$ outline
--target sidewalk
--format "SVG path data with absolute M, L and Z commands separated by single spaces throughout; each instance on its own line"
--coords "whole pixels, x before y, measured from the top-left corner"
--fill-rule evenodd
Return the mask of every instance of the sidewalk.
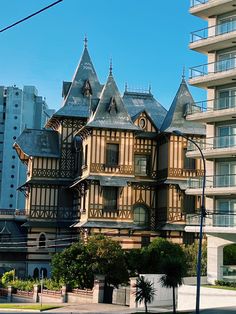
M 94 314 L 106 314 L 110 313 L 115 314 L 125 314 L 139 312 L 144 312 L 144 308 L 134 308 L 132 309 L 128 308 L 130 307 L 111 304 L 104 304 L 101 303 L 97 304 L 82 304 L 66 305 L 62 308 L 54 309 L 46 311 L 43 312 L 45 313 L 49 313 L 62 314 L 60 313 L 77 314 L 87 313 Z M 166 312 L 169 310 L 162 308 L 155 308 L 149 307 L 149 310 L 153 313 L 159 313 Z M 170 313 L 172 312 L 171 310 Z
M 226 307 L 236 307 L 236 291 L 210 288 L 201 287 L 200 292 L 200 309 L 210 309 Z M 196 300 L 196 286 L 184 285 L 178 288 L 178 305 L 177 310 L 191 310 L 195 308 Z

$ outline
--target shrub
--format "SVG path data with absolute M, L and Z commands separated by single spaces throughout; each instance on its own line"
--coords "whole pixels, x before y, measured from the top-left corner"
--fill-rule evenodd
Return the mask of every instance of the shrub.
M 5 272 L 2 277 L 1 281 L 3 286 L 5 287 L 10 284 L 9 283 L 9 282 L 14 280 L 15 274 L 15 270 L 10 270 L 12 271 Z
M 44 287 L 49 290 L 59 291 L 61 290 L 61 286 L 62 286 L 60 282 L 57 282 L 51 279 L 45 279 L 43 282 Z
M 231 287 L 236 288 L 236 282 L 229 282 L 222 280 L 216 280 L 215 283 L 215 285 L 222 286 Z

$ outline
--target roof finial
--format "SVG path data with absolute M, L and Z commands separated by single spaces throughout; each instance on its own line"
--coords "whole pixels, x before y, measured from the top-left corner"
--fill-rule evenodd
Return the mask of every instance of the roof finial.
M 185 66 L 183 66 L 182 78 L 185 79 Z
M 87 40 L 87 35 L 85 33 L 84 42 L 84 47 L 87 48 L 88 38 Z
M 151 94 L 151 83 L 149 83 L 148 90 L 149 94 Z
M 113 66 L 112 63 L 112 58 L 110 58 L 110 62 L 109 71 L 109 75 L 112 75 Z

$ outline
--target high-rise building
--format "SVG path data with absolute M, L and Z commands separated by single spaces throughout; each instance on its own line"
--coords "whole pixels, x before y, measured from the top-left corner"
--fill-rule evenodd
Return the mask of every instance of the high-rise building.
M 206 139 L 200 143 L 204 155 L 207 161 L 206 194 L 206 202 L 207 214 L 204 230 L 207 234 L 208 266 L 208 281 L 212 283 L 216 280 L 223 279 L 230 280 L 230 269 L 223 264 L 224 247 L 236 242 L 236 119 L 236 6 L 236 0 L 193 0 L 191 4 L 190 13 L 204 20 L 208 23 L 205 28 L 191 33 L 190 49 L 202 53 L 207 59 L 204 64 L 191 68 L 189 83 L 194 86 L 207 90 L 207 99 L 190 107 L 187 116 L 187 121 L 203 122 L 207 124 L 207 134 Z M 186 194 L 200 196 L 202 192 L 202 180 L 191 179 Z M 189 145 L 188 157 L 200 157 L 199 153 L 195 147 Z M 199 227 L 189 226 L 185 229 L 192 232 L 199 230 Z M 189 221 L 193 225 L 197 217 L 193 215 Z
M 53 112 L 52 110 L 49 110 L 45 100 L 40 96 L 38 96 L 38 90 L 33 86 L 25 86 L 21 89 L 15 86 L 9 87 L 0 86 L 0 209 L 24 209 L 25 205 L 24 195 L 16 189 L 25 182 L 26 176 L 26 166 L 18 159 L 14 149 L 13 148 L 13 144 L 17 138 L 25 128 L 35 128 L 39 129 L 44 127 L 44 125 Z

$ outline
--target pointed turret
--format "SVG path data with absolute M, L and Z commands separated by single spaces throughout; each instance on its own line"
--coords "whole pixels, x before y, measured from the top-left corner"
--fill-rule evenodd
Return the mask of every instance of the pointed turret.
M 188 107 L 194 105 L 194 101 L 192 96 L 189 90 L 186 82 L 184 76 L 183 77 L 180 86 L 173 101 L 169 110 L 167 113 L 165 118 L 161 127 L 161 132 L 167 132 L 172 133 L 175 129 L 185 134 L 189 134 L 204 135 L 205 133 L 205 126 L 198 122 L 194 122 L 186 120 L 185 118 Z
M 90 111 L 94 111 L 98 102 L 99 97 L 103 86 L 101 85 L 99 81 L 88 51 L 87 44 L 87 37 L 85 40 L 84 50 L 81 58 L 72 80 L 72 82 L 63 82 L 63 90 L 62 94 L 64 98 L 63 104 L 61 108 L 52 116 L 55 117 L 64 116 L 79 117 L 84 118 L 89 117 Z
M 94 114 L 86 126 L 102 128 L 119 129 L 136 130 L 140 129 L 134 125 L 125 107 L 117 86 L 113 77 L 112 72 L 111 65 L 110 68 L 110 73 L 107 80 L 102 92 L 101 97 L 96 110 Z

